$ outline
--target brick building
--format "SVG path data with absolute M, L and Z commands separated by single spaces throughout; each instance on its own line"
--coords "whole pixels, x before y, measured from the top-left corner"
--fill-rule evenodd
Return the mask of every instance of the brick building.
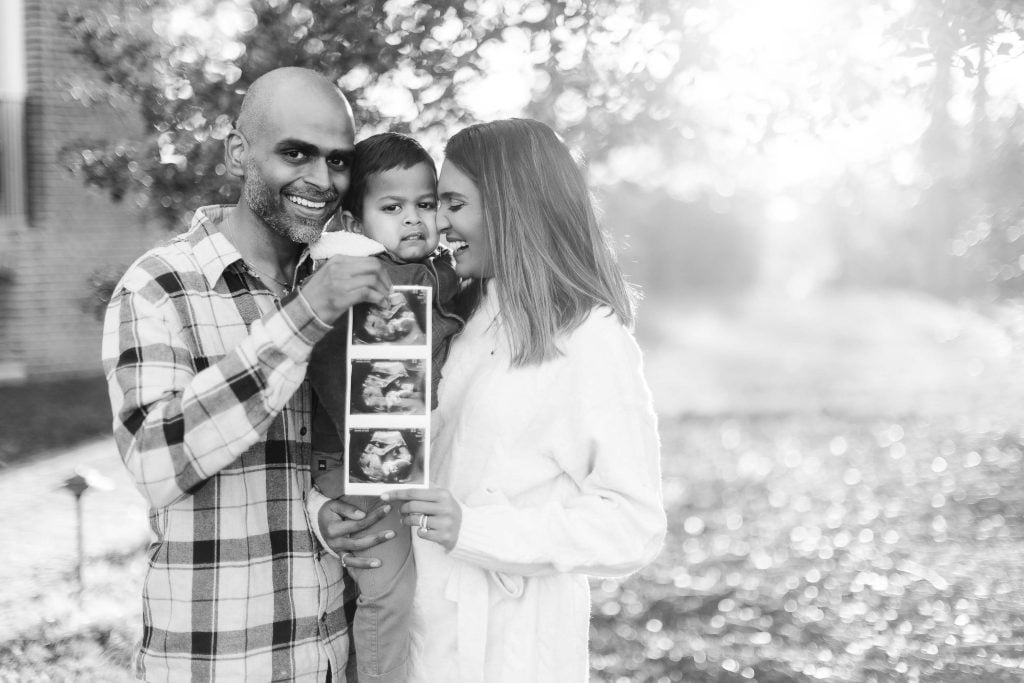
M 83 136 L 120 136 L 141 124 L 110 108 L 96 104 L 87 108 L 70 96 L 69 85 L 88 74 L 88 66 L 73 54 L 73 38 L 63 30 L 60 18 L 66 3 L 55 0 L 1 0 L 0 5 L 0 383 L 102 373 L 99 363 L 101 324 L 85 303 L 92 293 L 88 277 L 100 267 L 125 266 L 163 235 L 157 229 L 144 229 L 142 216 L 127 202 L 115 204 L 104 194 L 88 189 L 58 163 L 58 151 L 70 141 Z

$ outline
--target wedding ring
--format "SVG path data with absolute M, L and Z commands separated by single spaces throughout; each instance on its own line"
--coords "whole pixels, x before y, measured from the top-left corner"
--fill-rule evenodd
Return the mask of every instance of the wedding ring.
M 352 553 L 345 553 L 341 555 L 340 559 L 342 567 L 347 567 L 346 560 L 347 557 L 352 556 Z
M 420 521 L 419 526 L 422 530 L 429 531 L 429 528 L 427 524 L 428 515 L 422 513 Z

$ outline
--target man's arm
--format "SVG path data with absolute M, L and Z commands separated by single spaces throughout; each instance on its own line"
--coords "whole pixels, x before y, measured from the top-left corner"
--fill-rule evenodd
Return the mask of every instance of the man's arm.
M 260 438 L 303 380 L 309 348 L 325 330 L 300 298 L 253 324 L 249 336 L 216 363 L 200 371 L 186 342 L 185 332 L 167 298 L 153 300 L 146 288 L 139 291 L 123 289 L 115 294 L 108 308 L 104 339 L 104 359 L 114 416 L 114 434 L 123 459 L 138 488 L 155 508 L 175 503 L 232 462 Z
M 232 462 L 260 439 L 303 380 L 311 347 L 343 310 L 360 301 L 378 301 L 386 295 L 390 283 L 376 259 L 346 259 L 316 272 L 304 286 L 313 296 L 301 295 L 252 325 L 248 336 L 224 357 L 207 368 L 199 368 L 186 341 L 187 333 L 170 300 L 153 279 L 126 276 L 125 285 L 115 293 L 108 308 L 103 341 L 103 356 L 114 416 L 114 434 L 123 459 L 138 488 L 154 507 L 163 507 L 178 501 Z

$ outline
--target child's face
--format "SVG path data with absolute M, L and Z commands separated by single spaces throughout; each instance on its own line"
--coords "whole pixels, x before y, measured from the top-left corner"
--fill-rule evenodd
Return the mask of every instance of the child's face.
M 363 202 L 363 218 L 357 225 L 365 235 L 379 242 L 393 255 L 404 261 L 416 261 L 428 256 L 437 248 L 439 235 L 436 224 L 436 183 L 432 170 L 425 164 L 417 164 L 407 169 L 396 168 L 375 174 L 368 179 L 367 192 Z

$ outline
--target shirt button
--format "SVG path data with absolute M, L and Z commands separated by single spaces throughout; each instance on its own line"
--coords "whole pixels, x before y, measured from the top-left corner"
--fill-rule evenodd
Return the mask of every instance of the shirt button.
M 301 436 L 305 436 L 306 435 L 308 430 L 307 430 L 306 426 L 302 426 L 300 430 L 300 434 Z

